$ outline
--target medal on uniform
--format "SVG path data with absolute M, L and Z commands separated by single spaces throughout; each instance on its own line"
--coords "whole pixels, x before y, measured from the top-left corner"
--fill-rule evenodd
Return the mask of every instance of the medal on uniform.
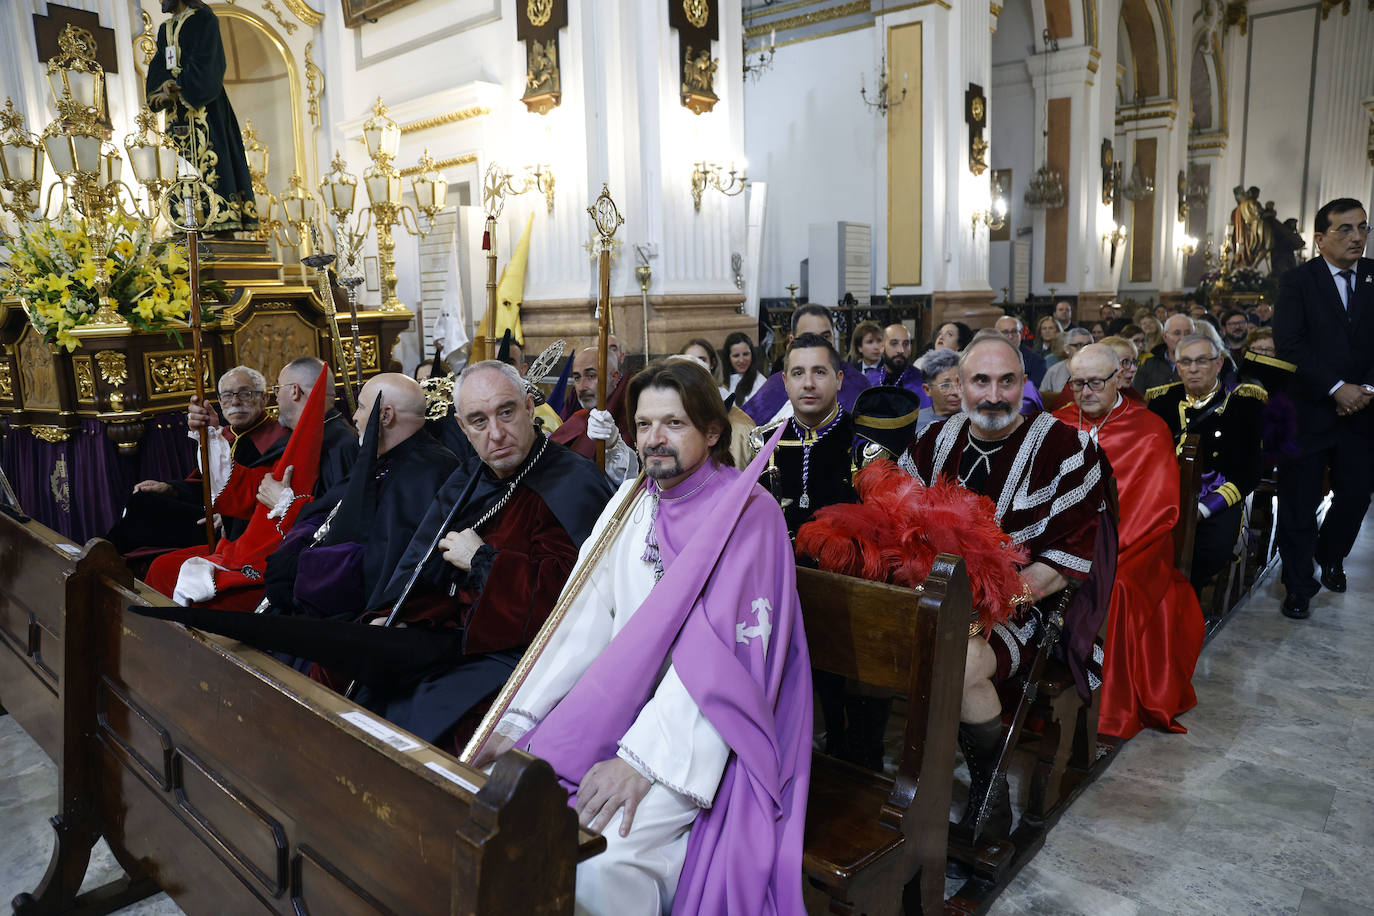
M 798 504 L 800 508 L 805 509 L 809 508 L 810 503 L 809 496 L 806 492 L 803 492 L 800 497 Z

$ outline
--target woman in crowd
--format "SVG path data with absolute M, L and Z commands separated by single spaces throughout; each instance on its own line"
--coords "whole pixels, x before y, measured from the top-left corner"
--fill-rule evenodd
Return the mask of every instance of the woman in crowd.
M 1276 357 L 1276 352 L 1272 328 L 1267 327 L 1257 327 L 1250 331 L 1245 342 L 1245 352 L 1270 357 Z
M 884 345 L 882 328 L 876 321 L 867 320 L 859 323 L 854 330 L 847 356 L 848 361 L 861 369 L 867 376 L 870 370 L 876 370 L 881 373 L 881 360 Z
M 701 363 L 710 373 L 719 387 L 723 380 L 720 367 L 720 360 L 715 350 L 708 341 L 700 338 L 689 340 L 680 350 L 678 354 L 689 356 Z
M 1143 396 L 1131 386 L 1138 369 L 1138 351 L 1134 343 L 1125 336 L 1110 336 L 1103 339 L 1101 343 L 1111 347 L 1117 354 L 1119 367 L 1118 369 L 1119 391 L 1123 397 L 1132 397 L 1143 400 Z
M 961 392 L 958 371 L 958 353 L 952 349 L 938 348 L 930 351 L 917 362 L 924 377 L 923 388 L 931 400 L 931 405 L 921 408 L 918 414 L 916 433 L 918 433 L 931 423 L 952 416 L 961 410 Z
M 1103 322 L 1097 321 L 1091 324 L 1089 329 L 1095 343 L 1100 342 L 1107 336 L 1106 328 Z
M 725 386 L 726 395 L 734 394 L 734 405 L 744 405 L 762 385 L 766 378 L 760 369 L 760 360 L 750 336 L 743 332 L 733 332 L 726 339 L 720 355 L 720 361 L 724 371 L 728 374 L 728 380 Z
M 1152 356 L 1154 349 L 1163 343 L 1163 327 L 1157 319 L 1150 318 L 1137 322 L 1144 333 L 1144 344 L 1139 350 L 1139 358 L 1142 362 Z
M 1111 336 L 1118 336 L 1124 338 L 1133 344 L 1138 360 L 1145 351 L 1146 334 L 1142 328 L 1137 324 L 1131 323 L 1122 328 L 1118 334 Z
M 1036 326 L 1035 340 L 1032 345 L 1032 351 L 1046 358 L 1047 366 L 1059 360 L 1055 353 L 1055 347 L 1059 333 L 1058 325 L 1052 316 L 1047 315 L 1041 318 Z
M 973 331 L 967 324 L 957 322 L 947 322 L 941 325 L 935 337 L 929 350 L 950 349 L 960 353 L 972 341 Z

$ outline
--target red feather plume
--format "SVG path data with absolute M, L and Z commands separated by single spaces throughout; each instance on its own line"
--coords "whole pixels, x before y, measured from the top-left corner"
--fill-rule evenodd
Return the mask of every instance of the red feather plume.
M 993 502 L 943 477 L 927 488 L 888 459 L 872 462 L 855 476 L 853 483 L 861 502 L 824 507 L 796 534 L 797 553 L 814 557 L 821 569 L 908 587 L 920 585 L 929 573 L 937 553 L 948 553 L 963 557 L 970 580 L 973 603 L 985 628 L 1010 616 L 1013 599 L 1022 591 L 1018 568 L 1028 560 L 1025 549 L 1012 543 L 997 523 Z

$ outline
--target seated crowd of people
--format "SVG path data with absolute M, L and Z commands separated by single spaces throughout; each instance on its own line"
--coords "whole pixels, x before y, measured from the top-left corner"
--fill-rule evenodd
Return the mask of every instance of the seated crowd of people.
M 219 410 L 192 402 L 188 425 L 212 430 L 211 486 L 221 543 L 206 547 L 198 481 L 140 482 L 110 537 L 127 557 L 146 563 L 149 584 L 205 611 L 187 621 L 247 639 L 425 740 L 458 754 L 546 621 L 553 631 L 475 761 L 482 766 L 513 746 L 547 759 L 570 788 L 582 824 L 608 837 L 608 851 L 578 866 L 578 904 L 594 912 L 664 911 L 679 897 L 709 911 L 716 894 L 795 909 L 801 832 L 811 749 L 881 771 L 891 699 L 810 669 L 796 591 L 795 564 L 827 566 L 827 544 L 870 538 L 854 508 L 893 490 L 882 481 L 975 495 L 976 512 L 1015 555 L 1013 594 L 987 594 L 991 575 L 968 556 L 978 612 L 970 625 L 958 740 L 971 780 L 969 805 L 953 830 L 1007 835 L 1014 817 L 1000 755 L 1008 687 L 1047 639 L 1057 639 L 1081 694 L 1101 690 L 1101 733 L 1125 739 L 1146 728 L 1183 732 L 1179 717 L 1197 702 L 1190 682 L 1206 629 L 1199 596 L 1232 561 L 1251 493 L 1294 448 L 1298 419 L 1289 393 L 1298 330 L 1270 328 L 1297 307 L 1278 312 L 1103 311 L 1083 328 L 1065 300 L 1032 329 L 1010 314 L 979 330 L 949 321 L 917 355 L 907 326 L 859 322 L 843 355 L 830 311 L 815 304 L 796 308 L 773 368 L 746 334 L 732 334 L 719 348 L 701 338 L 631 374 L 619 342 L 576 348 L 548 406 L 516 340 L 452 378 L 450 406 L 405 374 L 378 374 L 361 388 L 351 423 L 334 409 L 333 379 L 323 361 L 304 356 L 282 369 L 274 389 L 251 367 L 233 367 L 219 379 Z M 1196 435 L 1202 482 L 1194 504 L 1180 506 L 1179 452 Z M 759 869 L 734 869 L 710 854 L 737 833 L 751 842 Z M 1197 523 L 1189 575 L 1175 567 L 1174 532 L 1182 517 Z M 1334 589 L 1343 553 L 1324 541 L 1323 581 Z

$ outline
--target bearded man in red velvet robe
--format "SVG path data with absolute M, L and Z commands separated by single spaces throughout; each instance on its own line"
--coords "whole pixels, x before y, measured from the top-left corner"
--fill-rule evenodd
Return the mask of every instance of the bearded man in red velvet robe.
M 1168 426 L 1140 401 L 1120 395 L 1119 357 L 1111 347 L 1096 343 L 1082 350 L 1071 359 L 1069 388 L 1075 400 L 1056 411 L 1055 416 L 1093 440 L 1105 452 L 1117 479 L 1120 512 L 1118 562 L 1105 640 L 1099 730 L 1127 739 L 1146 727 L 1185 733 L 1175 717 L 1197 704 L 1191 678 L 1204 638 L 1204 623 L 1198 601 L 1186 578 L 1173 566 L 1173 530 L 1178 519 L 1179 471 Z

